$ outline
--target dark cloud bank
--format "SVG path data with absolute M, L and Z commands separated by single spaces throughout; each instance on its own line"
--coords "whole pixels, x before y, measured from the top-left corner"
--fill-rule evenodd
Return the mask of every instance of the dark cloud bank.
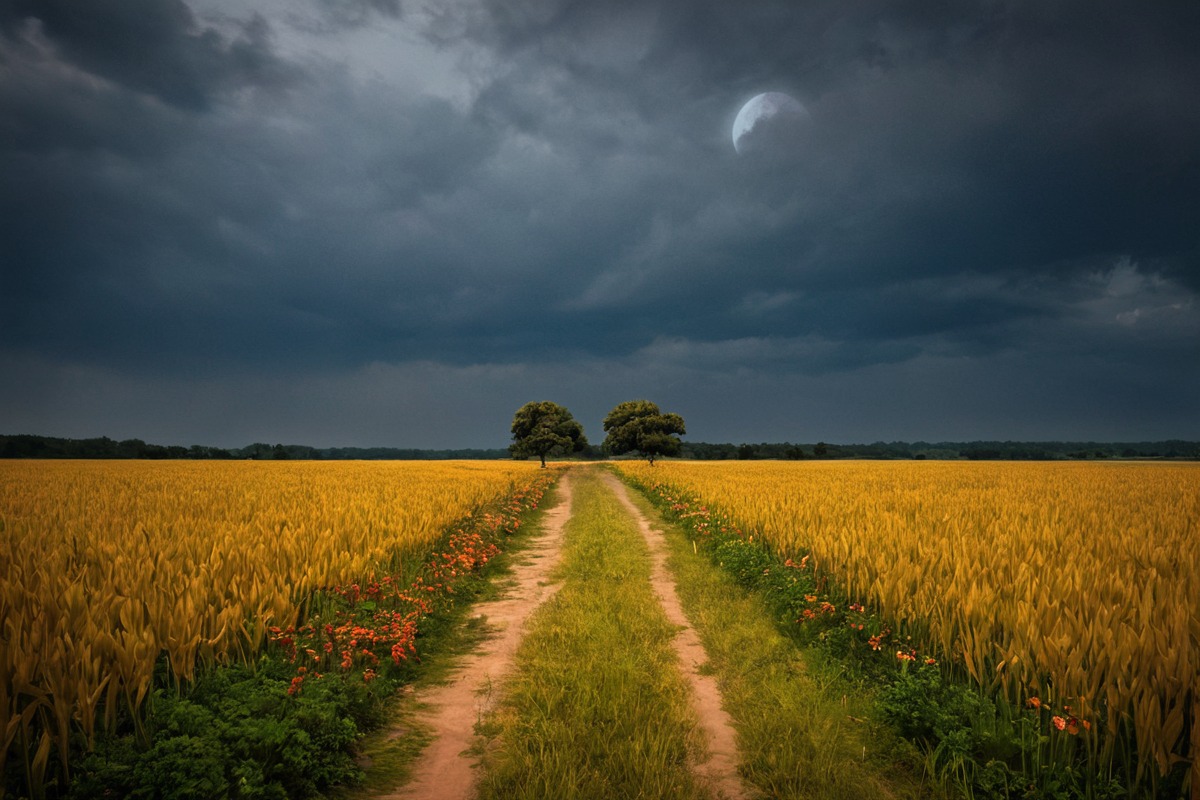
M 549 398 L 570 406 L 597 440 L 601 416 L 618 401 L 644 396 L 686 416 L 693 438 L 712 441 L 1200 438 L 1200 6 L 1194 3 L 960 3 L 454 2 L 423 8 L 394 0 L 263 3 L 257 14 L 221 0 L 0 0 L 0 431 L 234 446 L 263 439 L 320 445 L 499 446 L 520 403 Z M 762 91 L 787 91 L 807 106 L 811 122 L 784 147 L 737 155 L 729 131 L 740 104 Z

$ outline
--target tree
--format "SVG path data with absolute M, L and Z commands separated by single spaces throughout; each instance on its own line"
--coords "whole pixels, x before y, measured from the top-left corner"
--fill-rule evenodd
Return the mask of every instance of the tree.
M 610 454 L 617 455 L 633 452 L 641 454 L 652 465 L 657 457 L 678 454 L 680 446 L 678 435 L 686 434 L 684 420 L 680 415 L 672 413 L 662 413 L 657 405 L 647 400 L 635 400 L 621 403 L 612 409 L 603 421 L 603 427 L 607 434 L 603 447 Z
M 514 457 L 538 456 L 541 461 L 541 467 L 546 468 L 546 455 L 564 455 L 585 450 L 588 444 L 581 425 L 566 408 L 549 401 L 527 403 L 516 412 L 511 429 L 514 441 L 509 449 Z

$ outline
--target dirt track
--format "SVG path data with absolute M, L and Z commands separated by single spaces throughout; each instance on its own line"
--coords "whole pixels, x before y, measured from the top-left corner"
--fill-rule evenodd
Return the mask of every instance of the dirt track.
M 446 683 L 419 692 L 414 699 L 423 709 L 416 721 L 432 730 L 435 738 L 418 759 L 410 781 L 392 793 L 381 796 L 387 800 L 470 800 L 476 780 L 476 761 L 465 753 L 475 741 L 474 726 L 499 700 L 492 688 L 500 686 L 509 672 L 528 617 L 560 588 L 548 580 L 560 557 L 563 532 L 571 513 L 571 470 L 567 471 L 558 484 L 559 502 L 545 514 L 541 532 L 530 544 L 524 563 L 514 568 L 514 586 L 502 599 L 476 606 L 475 616 L 483 616 L 498 633 L 482 643 L 476 652 L 465 658 Z M 604 471 L 602 480 L 636 522 L 649 550 L 652 563 L 651 584 L 670 623 L 678 629 L 673 641 L 681 672 L 692 688 L 693 705 L 705 736 L 708 757 L 693 766 L 698 776 L 710 787 L 716 797 L 734 800 L 751 797 L 736 771 L 739 758 L 732 721 L 722 707 L 720 691 L 714 678 L 699 671 L 709 660 L 698 635 L 683 613 L 673 577 L 666 567 L 666 548 L 661 535 L 632 501 L 626 488 L 616 477 Z
M 706 780 L 718 796 L 733 799 L 750 797 L 737 771 L 739 756 L 735 732 L 731 719 L 722 706 L 722 698 L 715 677 L 701 673 L 700 668 L 708 663 L 708 655 L 696 631 L 685 616 L 678 595 L 674 578 L 666 567 L 667 551 L 660 532 L 653 529 L 649 520 L 633 502 L 625 485 L 607 471 L 603 479 L 617 496 L 622 505 L 636 521 L 649 549 L 652 562 L 651 583 L 669 621 L 678 628 L 673 642 L 683 675 L 692 687 L 693 705 L 705 734 L 708 759 L 695 765 L 698 774 Z
M 557 484 L 558 503 L 545 513 L 541 531 L 523 554 L 524 561 L 513 569 L 514 586 L 502 599 L 477 605 L 473 613 L 484 618 L 497 633 L 483 642 L 476 652 L 465 658 L 446 683 L 419 692 L 415 699 L 427 710 L 417 716 L 418 722 L 431 728 L 435 737 L 417 761 L 410 782 L 393 793 L 381 796 L 390 800 L 466 800 L 472 796 L 475 779 L 475 762 L 463 753 L 473 744 L 475 723 L 489 711 L 496 698 L 490 687 L 499 684 L 510 669 L 513 657 L 521 640 L 525 623 L 534 610 L 553 595 L 559 587 L 548 583 L 549 575 L 559 560 L 563 530 L 571 512 L 571 475 L 569 470 Z

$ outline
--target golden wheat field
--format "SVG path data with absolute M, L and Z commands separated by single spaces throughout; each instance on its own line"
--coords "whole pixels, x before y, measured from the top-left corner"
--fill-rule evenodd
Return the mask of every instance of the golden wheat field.
M 262 643 L 268 627 L 295 625 L 301 602 L 316 588 L 362 581 L 375 569 L 402 569 L 410 560 L 415 567 L 443 529 L 475 508 L 506 493 L 515 482 L 536 472 L 536 465 L 508 462 L 294 462 L 0 461 L 0 710 L 1 756 L 12 745 L 24 715 L 38 713 L 51 721 L 60 742 L 76 724 L 91 738 L 97 709 L 138 708 L 151 686 L 156 658 L 165 652 L 176 679 L 189 680 L 196 665 L 252 658 Z M 49 735 L 39 748 L 49 754 Z
M 620 467 L 644 482 L 663 482 L 699 498 L 783 555 L 805 553 L 860 601 L 866 602 L 959 665 L 974 679 L 1020 704 L 1031 698 L 1068 705 L 1089 727 L 1080 733 L 1096 766 L 1110 762 L 1117 747 L 1136 748 L 1137 772 L 1168 770 L 1181 756 L 1195 764 L 1198 737 L 1188 731 L 1200 718 L 1200 464 L 1133 463 L 1078 463 L 842 462 L 755 462 L 624 464 Z

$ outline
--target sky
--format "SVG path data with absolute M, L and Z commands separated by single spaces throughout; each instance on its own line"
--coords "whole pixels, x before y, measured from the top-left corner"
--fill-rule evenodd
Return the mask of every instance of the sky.
M 685 417 L 690 441 L 739 442 L 1200 439 L 1200 6 L 1197 2 L 974 2 L 614 0 L 0 0 L 0 432 L 236 447 L 253 442 L 430 448 L 505 447 L 514 410 L 533 399 L 567 406 L 597 444 L 604 414 L 620 401 L 645 398 Z M 790 95 L 805 113 L 760 122 L 761 146 L 734 148 L 732 125 L 744 103 L 764 91 Z

